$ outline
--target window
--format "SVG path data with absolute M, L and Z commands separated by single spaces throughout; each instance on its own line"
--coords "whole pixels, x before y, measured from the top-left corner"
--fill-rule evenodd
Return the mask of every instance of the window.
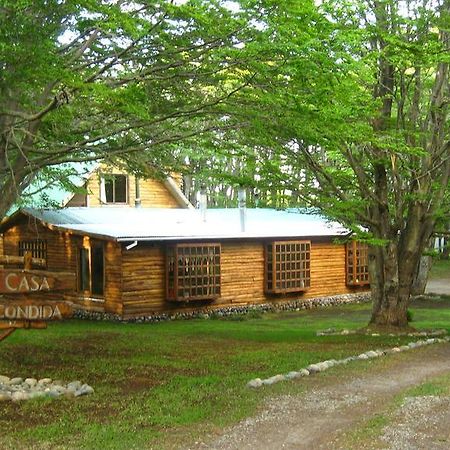
M 102 175 L 101 184 L 101 193 L 100 198 L 106 203 L 127 203 L 128 197 L 128 179 L 126 175 L 116 174 L 107 174 Z
M 93 296 L 102 297 L 104 293 L 104 249 L 103 244 L 95 244 L 88 248 L 80 248 L 78 258 L 78 285 L 79 291 L 86 293 Z
M 353 241 L 346 244 L 346 279 L 347 285 L 365 285 L 369 284 L 368 255 L 368 245 L 357 241 Z
M 265 291 L 268 293 L 279 293 L 298 292 L 303 291 L 310 287 L 310 249 L 311 245 L 309 241 L 275 241 L 266 244 L 265 261 Z
M 220 244 L 181 244 L 168 247 L 166 257 L 166 287 L 167 299 L 177 301 L 204 300 L 211 300 L 220 297 L 220 257 L 221 249 Z
M 39 258 L 47 260 L 47 241 L 45 240 L 36 239 L 36 240 L 23 241 L 19 241 L 19 256 L 24 256 L 25 252 L 31 252 L 32 258 Z

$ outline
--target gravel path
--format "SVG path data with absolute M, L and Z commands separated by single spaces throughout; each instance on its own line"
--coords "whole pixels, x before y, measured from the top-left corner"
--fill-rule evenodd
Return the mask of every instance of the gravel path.
M 195 448 L 224 450 L 265 449 L 339 449 L 344 448 L 340 442 L 343 433 L 353 429 L 376 414 L 382 413 L 395 395 L 410 387 L 423 383 L 430 378 L 450 373 L 450 344 L 439 344 L 412 351 L 407 358 L 399 356 L 387 356 L 393 359 L 387 366 L 346 380 L 318 378 L 316 384 L 303 395 L 295 396 L 284 396 L 272 399 L 260 413 L 245 420 L 228 430 L 214 441 L 208 444 L 200 444 Z M 380 448 L 393 449 L 439 449 L 450 448 L 450 399 L 430 396 L 431 397 L 413 398 L 405 403 L 394 421 L 396 426 L 386 428 L 380 439 L 385 444 Z
M 428 293 L 433 294 L 446 295 L 450 295 L 450 277 L 446 279 L 441 279 L 429 280 L 427 284 L 425 292 Z

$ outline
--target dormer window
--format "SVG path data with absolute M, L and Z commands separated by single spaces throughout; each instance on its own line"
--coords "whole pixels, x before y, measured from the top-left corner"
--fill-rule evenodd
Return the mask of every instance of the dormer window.
M 124 204 L 128 203 L 128 178 L 126 175 L 118 174 L 103 174 L 101 177 L 100 193 L 100 197 L 102 202 L 108 204 Z

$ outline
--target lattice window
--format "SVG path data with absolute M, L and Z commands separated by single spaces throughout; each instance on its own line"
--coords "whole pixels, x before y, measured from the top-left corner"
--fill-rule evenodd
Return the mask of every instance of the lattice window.
M 311 243 L 308 241 L 275 241 L 266 244 L 265 261 L 266 268 L 265 273 L 265 289 L 267 293 L 277 293 L 300 292 L 305 290 L 310 287 L 310 251 Z
M 23 256 L 27 252 L 31 252 L 32 258 L 39 258 L 47 260 L 47 240 L 36 239 L 34 240 L 19 241 L 19 256 Z
M 346 244 L 346 272 L 347 274 L 346 279 L 347 285 L 366 285 L 370 283 L 369 279 L 368 260 L 368 245 L 357 241 L 353 241 Z
M 220 257 L 221 249 L 220 244 L 180 244 L 167 248 L 166 261 L 166 289 L 167 299 L 177 301 L 204 300 L 210 300 L 220 297 Z

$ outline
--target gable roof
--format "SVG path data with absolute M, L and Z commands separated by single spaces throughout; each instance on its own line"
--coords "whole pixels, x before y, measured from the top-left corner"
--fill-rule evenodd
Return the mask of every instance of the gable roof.
M 319 215 L 302 213 L 294 209 L 282 211 L 271 209 L 246 209 L 246 222 L 245 231 L 241 231 L 240 212 L 239 208 L 219 209 L 209 209 L 206 213 L 206 220 L 202 220 L 200 210 L 185 209 L 133 208 L 126 209 L 113 207 L 89 208 L 67 208 L 59 210 L 47 210 L 25 209 L 0 224 L 0 232 L 4 231 L 19 220 L 19 215 L 23 215 L 39 220 L 45 225 L 73 232 L 79 234 L 110 239 L 120 242 L 141 241 L 160 241 L 218 239 L 266 238 L 342 237 L 348 235 L 349 231 L 336 222 L 332 222 Z
M 101 163 L 97 161 L 89 162 L 74 162 L 61 164 L 55 167 L 61 169 L 64 173 L 64 180 L 56 181 L 50 184 L 46 181 L 37 177 L 30 186 L 26 189 L 25 194 L 30 197 L 21 205 L 29 208 L 65 207 L 75 195 L 74 190 L 83 188 L 94 173 L 100 169 Z M 194 208 L 172 177 L 168 176 L 160 181 L 181 208 Z M 8 216 L 22 207 L 18 204 L 9 211 Z

